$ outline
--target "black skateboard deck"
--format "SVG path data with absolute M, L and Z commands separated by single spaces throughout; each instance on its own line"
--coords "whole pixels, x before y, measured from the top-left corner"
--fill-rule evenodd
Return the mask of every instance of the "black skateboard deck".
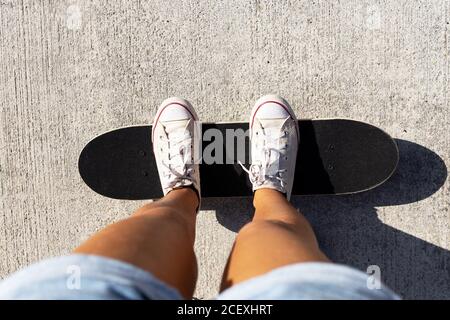
M 376 127 L 357 121 L 340 119 L 328 120 L 299 120 L 300 138 L 293 190 L 292 195 L 341 194 L 350 194 L 369 190 L 381 184 L 391 176 L 396 168 L 398 160 L 398 151 L 396 143 L 388 134 Z M 117 199 L 139 200 L 160 198 L 163 194 L 152 149 L 151 126 L 133 126 L 118 129 L 103 134 L 90 141 L 81 152 L 79 160 L 79 172 L 85 183 L 94 191 L 104 196 Z M 252 196 L 252 190 L 247 175 L 237 162 L 237 142 L 233 150 L 222 145 L 222 151 L 229 164 L 200 164 L 200 172 L 202 197 L 231 197 Z M 219 130 L 225 138 L 227 128 L 248 130 L 248 123 L 203 123 L 202 128 L 203 133 L 210 129 Z M 249 138 L 245 136 L 245 166 L 249 167 Z M 210 141 L 202 141 L 202 150 L 206 148 Z

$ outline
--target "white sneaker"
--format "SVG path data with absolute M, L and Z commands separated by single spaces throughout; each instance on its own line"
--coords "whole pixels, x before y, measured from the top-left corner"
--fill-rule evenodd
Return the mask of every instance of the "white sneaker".
M 165 195 L 174 189 L 190 186 L 194 188 L 197 193 L 200 201 L 200 182 L 198 158 L 201 139 L 201 131 L 199 119 L 194 109 L 190 103 L 183 99 L 174 97 L 165 100 L 158 109 L 152 128 L 152 142 L 160 180 L 164 194 Z
M 264 188 L 274 189 L 286 194 L 288 201 L 291 195 L 293 184 L 299 140 L 299 131 L 297 119 L 292 109 L 284 99 L 278 96 L 272 95 L 262 97 L 258 100 L 252 110 L 249 126 L 250 130 L 251 152 L 251 164 L 249 170 L 243 168 L 249 175 L 250 180 L 253 185 L 253 191 Z

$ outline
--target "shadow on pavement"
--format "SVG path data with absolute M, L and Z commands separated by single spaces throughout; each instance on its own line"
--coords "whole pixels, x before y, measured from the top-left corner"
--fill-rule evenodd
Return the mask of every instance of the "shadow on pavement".
M 397 170 L 388 182 L 373 190 L 355 195 L 337 196 L 313 196 L 293 197 L 292 202 L 308 219 L 313 226 L 322 249 L 333 261 L 353 266 L 364 271 L 370 265 L 378 265 L 381 269 L 382 280 L 389 286 L 405 298 L 443 299 L 450 298 L 450 251 L 444 249 L 411 235 L 384 224 L 377 216 L 377 208 L 413 203 L 429 197 L 441 188 L 447 177 L 447 168 L 442 159 L 432 151 L 415 143 L 397 139 L 400 155 L 400 159 Z M 215 210 L 218 221 L 225 227 L 236 232 L 252 218 L 253 210 L 251 198 L 217 198 L 203 200 L 202 210 Z M 398 221 L 414 219 L 414 217 L 403 216 L 399 210 L 392 219 Z M 420 213 L 427 216 L 427 211 Z

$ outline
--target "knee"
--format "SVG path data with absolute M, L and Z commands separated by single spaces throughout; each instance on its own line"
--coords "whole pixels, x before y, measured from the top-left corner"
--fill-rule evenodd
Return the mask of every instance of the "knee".
M 132 216 L 135 217 L 145 216 L 152 217 L 158 217 L 167 219 L 176 223 L 184 223 L 188 221 L 190 217 L 184 212 L 174 207 L 170 206 L 157 206 L 152 203 L 144 206 L 136 210 Z
M 140 210 L 135 213 L 130 219 L 134 219 L 143 221 L 147 221 L 149 223 L 153 223 L 159 220 L 160 225 L 169 227 L 170 225 L 171 230 L 179 230 L 176 232 L 192 234 L 195 230 L 195 219 L 192 219 L 192 217 L 188 216 L 183 212 L 174 208 L 170 207 L 158 207 L 156 208 L 149 208 L 145 210 Z
M 261 220 L 259 221 L 253 221 L 249 223 L 242 227 L 238 234 L 238 238 L 253 236 L 260 236 L 263 234 L 273 231 L 278 231 L 295 232 L 295 228 L 292 224 L 277 220 Z

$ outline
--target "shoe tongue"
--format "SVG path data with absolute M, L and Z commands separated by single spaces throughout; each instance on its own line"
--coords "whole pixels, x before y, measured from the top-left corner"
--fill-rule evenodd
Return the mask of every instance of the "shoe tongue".
M 267 137 L 279 137 L 284 124 L 287 120 L 284 118 L 280 118 L 276 119 L 259 119 L 261 125 L 264 131 L 264 135 Z M 277 151 L 269 150 L 267 162 L 267 166 L 264 170 L 264 174 L 269 175 L 275 175 L 278 171 L 280 167 L 280 155 Z M 268 147 L 274 149 L 279 150 L 284 142 L 279 139 L 270 140 Z
M 189 142 L 185 139 L 189 136 L 187 128 L 190 122 L 189 120 L 178 120 L 176 121 L 171 121 L 163 124 L 169 140 L 170 147 L 169 152 L 171 153 L 170 160 L 170 165 L 177 171 L 181 174 L 184 172 L 186 164 L 190 163 L 191 155 L 191 150 Z
M 280 159 L 278 153 L 271 151 L 269 157 L 269 164 L 265 169 L 265 174 L 270 175 L 275 175 L 278 171 L 280 167 L 279 160 L 280 162 Z

